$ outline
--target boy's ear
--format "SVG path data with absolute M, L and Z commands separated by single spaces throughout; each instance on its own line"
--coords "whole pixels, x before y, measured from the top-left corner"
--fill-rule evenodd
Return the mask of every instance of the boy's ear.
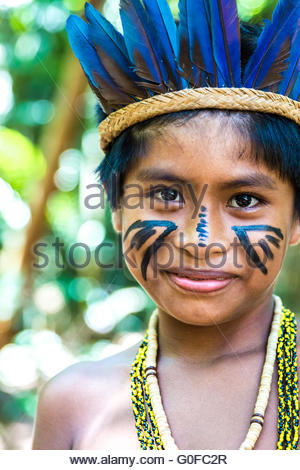
M 118 232 L 122 232 L 122 213 L 121 209 L 117 209 L 112 212 L 112 223 L 115 231 Z
M 292 231 L 291 229 L 291 234 L 289 242 L 290 247 L 298 244 L 300 240 L 300 221 L 299 217 L 297 217 L 293 224 Z

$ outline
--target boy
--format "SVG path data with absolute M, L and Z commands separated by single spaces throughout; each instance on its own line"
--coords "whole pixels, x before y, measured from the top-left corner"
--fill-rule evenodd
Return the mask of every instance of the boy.
M 57 376 L 44 388 L 39 401 L 34 442 L 34 449 L 120 449 L 159 448 L 161 436 L 166 432 L 159 423 L 167 418 L 167 430 L 179 449 L 238 449 L 245 438 L 251 420 L 258 431 L 254 444 L 256 449 L 288 448 L 291 442 L 297 449 L 298 405 L 297 370 L 286 396 L 293 399 L 292 436 L 280 427 L 281 411 L 277 414 L 277 406 L 284 398 L 277 390 L 277 381 L 281 382 L 282 368 L 270 375 L 270 394 L 266 394 L 266 414 L 253 413 L 266 355 L 267 344 L 276 311 L 272 294 L 288 246 L 298 244 L 300 236 L 299 211 L 299 168 L 300 140 L 298 121 L 268 113 L 237 111 L 222 109 L 200 109 L 159 114 L 151 119 L 142 119 L 108 141 L 102 136 L 108 154 L 98 170 L 111 202 L 115 230 L 122 233 L 123 249 L 129 270 L 156 303 L 158 314 L 158 353 L 153 355 L 157 365 L 148 365 L 153 345 L 146 337 L 137 357 L 138 346 L 100 362 L 77 364 Z M 127 50 L 134 26 L 145 18 L 140 2 L 120 2 Z M 244 73 L 255 52 L 259 29 L 247 25 L 241 25 L 241 60 Z M 109 101 L 111 90 L 102 77 L 102 90 L 97 94 L 107 114 L 115 112 L 115 97 Z M 133 54 L 139 75 L 153 92 L 155 81 L 145 69 L 146 59 Z M 93 15 L 102 26 L 109 26 L 86 5 L 86 16 L 91 26 L 89 40 L 100 43 L 93 28 Z M 282 3 L 273 18 L 273 27 L 290 10 L 285 25 L 291 27 L 293 9 L 288 1 L 283 15 Z M 117 198 L 109 180 L 112 175 L 118 175 L 120 194 Z M 82 64 L 92 87 L 96 90 L 96 74 L 90 74 L 88 64 Z M 216 86 L 209 72 L 198 85 Z M 182 58 L 180 80 L 186 79 L 188 66 Z M 220 11 L 210 2 L 210 12 L 226 15 L 221 1 Z M 153 13 L 157 2 L 145 2 L 146 10 Z M 228 35 L 226 44 L 233 62 L 234 51 Z M 159 388 L 153 395 L 154 377 L 158 376 Z M 300 343 L 298 339 L 292 362 L 294 367 Z M 181 25 L 189 15 L 182 9 Z M 197 3 L 200 12 L 206 3 L 201 1 Z M 69 32 L 73 48 L 78 47 L 70 34 L 71 22 Z M 278 345 L 283 337 L 277 328 Z M 219 81 L 223 75 L 218 61 Z M 212 33 L 216 35 L 215 25 L 211 23 Z M 169 17 L 164 9 L 165 25 Z M 116 93 L 123 94 L 120 84 Z M 118 96 L 124 107 L 124 96 Z M 292 349 L 292 340 L 285 353 Z M 148 28 L 148 40 L 153 31 Z M 110 91 L 104 97 L 106 85 Z M 280 361 L 280 346 L 276 353 Z M 187 37 L 181 29 L 181 38 Z M 230 7 L 235 11 L 235 1 Z

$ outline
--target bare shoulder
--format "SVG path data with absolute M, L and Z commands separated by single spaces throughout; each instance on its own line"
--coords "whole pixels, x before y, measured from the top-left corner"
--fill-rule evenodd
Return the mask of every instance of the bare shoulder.
M 139 346 L 138 344 L 128 349 L 100 361 L 81 362 L 67 368 L 44 385 L 40 393 L 36 418 L 33 445 L 33 449 L 71 449 L 73 445 L 80 422 L 86 420 L 97 411 L 101 411 L 101 403 L 105 404 L 113 390 L 117 390 L 124 384 L 128 385 L 131 366 Z
M 105 393 L 108 384 L 119 383 L 127 379 L 135 356 L 139 345 L 134 346 L 119 353 L 99 361 L 87 361 L 77 363 L 67 368 L 52 379 L 42 388 L 40 396 L 42 401 L 45 400 L 49 401 L 54 400 L 55 404 L 61 403 L 64 408 L 68 408 L 73 404 L 79 404 L 77 401 L 91 399 L 94 393 L 97 392 L 97 398 L 99 398 L 99 392 Z

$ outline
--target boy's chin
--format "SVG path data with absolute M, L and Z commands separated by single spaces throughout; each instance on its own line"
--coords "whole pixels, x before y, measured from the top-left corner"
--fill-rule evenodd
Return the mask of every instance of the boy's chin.
M 175 303 L 169 302 L 167 310 L 158 306 L 161 311 L 180 322 L 186 325 L 198 327 L 215 327 L 224 324 L 233 320 L 238 316 L 232 306 L 216 305 L 208 305 L 206 301 L 198 301 L 198 306 L 193 306 L 190 302 L 186 302 L 184 306 L 174 302 Z

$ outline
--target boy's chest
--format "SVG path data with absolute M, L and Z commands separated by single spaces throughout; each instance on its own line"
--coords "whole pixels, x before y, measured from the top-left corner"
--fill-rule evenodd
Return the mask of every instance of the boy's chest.
M 172 434 L 179 449 L 238 449 L 247 434 L 253 409 L 257 394 L 257 389 L 244 381 L 240 386 L 225 381 L 222 386 L 221 382 L 213 383 L 208 380 L 197 387 L 187 383 L 175 383 L 166 379 L 161 378 L 161 389 L 164 406 Z M 128 383 L 124 382 L 116 389 L 112 389 L 109 400 L 97 410 L 96 403 L 92 407 L 95 413 L 82 416 L 81 428 L 75 441 L 75 449 L 117 449 L 140 450 L 131 404 L 130 383 L 128 378 Z M 277 441 L 277 403 L 276 374 L 274 373 L 270 397 L 265 418 L 265 423 L 255 449 L 276 449 Z
M 246 382 L 239 387 L 235 387 L 230 381 L 224 383 L 224 388 L 212 385 L 208 386 L 203 385 L 186 396 L 184 400 L 179 399 L 183 396 L 183 389 L 177 397 L 165 388 L 165 410 L 172 433 L 179 449 L 220 449 L 234 450 L 238 449 L 246 437 L 250 426 L 250 421 L 252 416 L 257 395 L 257 389 L 252 390 Z M 275 450 L 277 446 L 277 396 L 276 383 L 273 382 L 265 417 L 264 424 L 260 436 L 255 445 L 255 449 Z

